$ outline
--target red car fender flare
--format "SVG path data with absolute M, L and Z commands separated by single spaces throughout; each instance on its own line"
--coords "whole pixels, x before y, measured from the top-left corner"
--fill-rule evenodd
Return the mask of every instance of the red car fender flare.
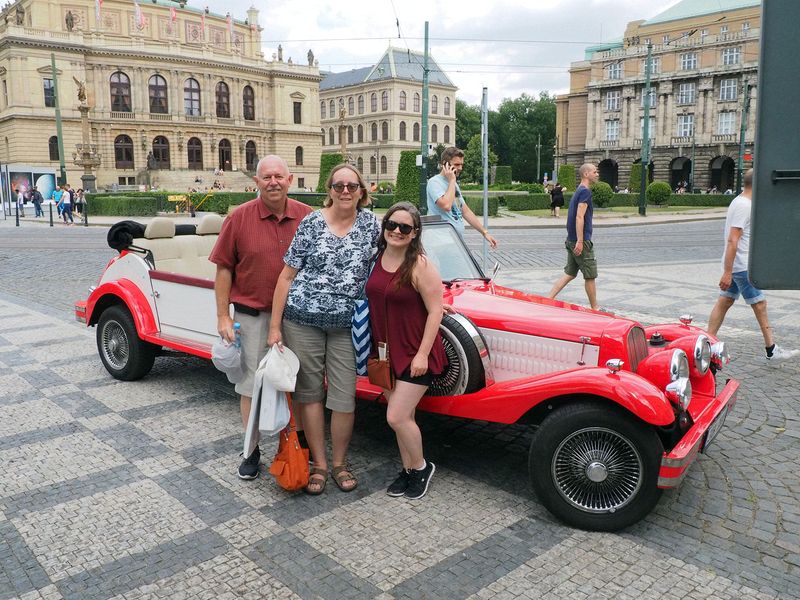
M 140 337 L 153 334 L 159 331 L 151 306 L 139 287 L 129 280 L 125 279 L 120 279 L 102 284 L 92 292 L 87 301 L 86 312 L 86 321 L 88 325 L 94 325 L 98 321 L 94 317 L 95 308 L 103 299 L 109 296 L 114 296 L 120 299 L 126 306 L 131 314 Z

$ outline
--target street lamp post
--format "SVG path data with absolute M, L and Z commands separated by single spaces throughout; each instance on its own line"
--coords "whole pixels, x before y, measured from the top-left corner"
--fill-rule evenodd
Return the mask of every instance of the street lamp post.
M 745 137 L 750 104 L 750 81 L 744 83 L 744 93 L 740 133 L 739 148 L 736 189 L 736 195 L 740 194 L 742 189 L 742 183 L 743 167 L 745 148 Z
M 643 115 L 643 133 L 641 151 L 641 159 L 642 171 L 639 202 L 639 214 L 646 217 L 646 186 L 648 177 L 650 136 L 649 125 L 651 82 L 652 43 L 648 42 L 647 47 L 647 54 L 645 62 L 645 79 Z

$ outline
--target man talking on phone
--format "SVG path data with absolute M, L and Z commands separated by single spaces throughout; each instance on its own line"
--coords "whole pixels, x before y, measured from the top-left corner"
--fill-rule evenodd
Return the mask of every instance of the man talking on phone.
M 497 242 L 483 226 L 478 218 L 464 201 L 457 179 L 463 169 L 464 159 L 464 151 L 452 146 L 445 149 L 441 156 L 441 172 L 428 181 L 426 190 L 427 198 L 427 209 L 429 214 L 438 215 L 452 224 L 463 238 L 465 228 L 464 221 L 468 223 L 484 237 L 492 248 L 497 248 Z

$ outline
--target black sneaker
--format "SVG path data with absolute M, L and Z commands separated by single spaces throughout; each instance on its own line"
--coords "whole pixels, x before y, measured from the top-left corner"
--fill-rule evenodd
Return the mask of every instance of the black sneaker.
M 244 460 L 242 462 L 238 468 L 238 478 L 245 480 L 252 480 L 257 478 L 259 472 L 260 454 L 260 450 L 257 445 L 251 455 Z
M 402 469 L 396 479 L 387 489 L 386 494 L 392 497 L 399 497 L 404 495 L 408 487 L 410 474 L 408 470 Z
M 435 466 L 433 462 L 428 461 L 425 468 L 421 470 L 411 469 L 409 473 L 409 478 L 408 485 L 404 494 L 405 497 L 411 499 L 418 499 L 423 497 L 426 493 L 435 470 Z

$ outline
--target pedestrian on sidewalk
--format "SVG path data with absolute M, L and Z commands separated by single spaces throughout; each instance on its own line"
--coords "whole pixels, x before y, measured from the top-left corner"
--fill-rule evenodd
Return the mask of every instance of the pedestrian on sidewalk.
M 557 218 L 559 217 L 560 209 L 564 204 L 564 198 L 563 193 L 566 189 L 559 183 L 557 183 L 550 188 L 549 192 L 551 196 L 551 216 Z
M 51 197 L 51 201 L 56 205 L 57 211 L 59 218 L 61 218 L 61 214 L 62 208 L 61 200 L 64 194 L 64 190 L 63 190 L 61 185 L 56 185 Z
M 25 217 L 24 210 L 24 195 L 19 188 L 15 188 L 16 202 L 16 206 L 17 214 L 21 217 Z
M 74 191 L 70 188 L 69 184 L 64 184 L 64 189 L 61 197 L 60 204 L 61 208 L 60 212 L 65 224 L 68 224 L 66 219 L 69 219 L 69 224 L 74 224 L 72 213 Z
M 31 194 L 31 200 L 34 205 L 35 211 L 35 217 L 45 216 L 41 206 L 43 201 L 43 198 L 41 192 L 39 192 L 36 186 L 33 186 Z
M 708 332 L 716 336 L 728 311 L 741 294 L 753 310 L 765 343 L 765 356 L 768 363 L 774 365 L 792 358 L 800 354 L 800 350 L 789 350 L 780 347 L 775 343 L 767 312 L 767 302 L 764 293 L 750 283 L 747 270 L 749 249 L 753 169 L 749 169 L 743 176 L 743 189 L 740 195 L 733 199 L 728 208 L 724 232 L 725 245 L 722 261 L 723 273 L 719 282 L 720 294 L 709 318 Z
M 599 173 L 595 164 L 586 163 L 579 168 L 581 182 L 570 200 L 567 219 L 567 237 L 565 243 L 567 254 L 567 263 L 564 269 L 565 274 L 555 283 L 549 294 L 549 298 L 555 298 L 560 291 L 577 276 L 578 270 L 583 274 L 585 289 L 591 308 L 597 310 L 598 306 L 596 296 L 597 262 L 594 254 L 592 238 L 592 225 L 593 209 L 591 185 L 599 180 Z

